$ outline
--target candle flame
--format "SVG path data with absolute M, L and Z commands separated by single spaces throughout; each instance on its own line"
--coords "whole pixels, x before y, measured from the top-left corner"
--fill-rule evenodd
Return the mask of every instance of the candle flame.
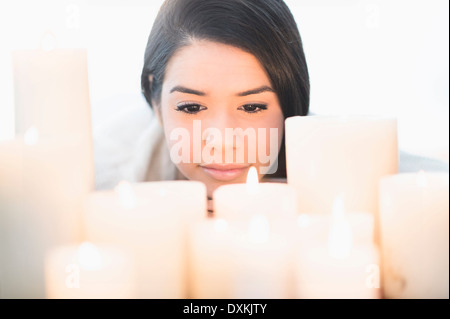
M 347 220 L 345 216 L 345 210 L 344 201 L 342 196 L 338 196 L 335 200 L 333 205 L 332 218 L 330 230 L 328 240 L 328 252 L 330 256 L 339 259 L 343 259 L 347 258 L 350 254 L 352 249 L 353 239 L 352 230 L 350 224 Z
M 83 242 L 80 246 L 78 250 L 78 261 L 81 268 L 92 271 L 101 269 L 102 265 L 102 260 L 101 255 L 99 251 L 96 246 L 91 243 L 87 242 Z
M 424 171 L 422 170 L 420 170 L 417 175 L 417 178 L 416 183 L 418 187 L 423 188 L 427 187 L 427 179 Z
M 121 207 L 127 210 L 129 210 L 135 208 L 137 200 L 131 184 L 130 183 L 125 181 L 122 181 L 118 183 L 118 184 L 114 189 L 118 197 Z
M 251 166 L 248 172 L 246 185 L 247 191 L 250 194 L 256 194 L 258 190 L 258 186 L 259 184 L 257 171 L 255 167 L 253 166 Z
M 39 139 L 39 133 L 38 129 L 34 126 L 31 126 L 31 127 L 27 129 L 24 135 L 24 141 L 26 145 L 35 145 L 38 143 Z
M 270 230 L 270 225 L 268 219 L 263 215 L 254 215 L 251 219 L 249 225 L 249 238 L 251 242 L 258 243 L 264 243 L 268 241 L 269 240 Z

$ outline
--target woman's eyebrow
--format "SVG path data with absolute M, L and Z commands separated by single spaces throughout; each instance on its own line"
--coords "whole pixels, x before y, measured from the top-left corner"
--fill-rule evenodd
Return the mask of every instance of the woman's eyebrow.
M 241 92 L 236 94 L 236 96 L 242 97 L 255 94 L 259 94 L 265 92 L 274 92 L 274 90 L 270 87 L 265 85 L 260 87 L 253 89 Z M 178 86 L 173 87 L 170 91 L 170 93 L 177 92 L 196 95 L 200 96 L 204 96 L 207 94 L 204 92 L 178 85 Z
M 192 94 L 200 96 L 204 96 L 207 94 L 204 92 L 196 90 L 181 86 L 174 86 L 170 91 L 170 93 L 177 92 L 185 93 L 190 94 Z
M 242 97 L 250 95 L 257 94 L 265 92 L 274 92 L 274 91 L 271 87 L 267 86 L 262 86 L 260 87 L 242 92 L 236 94 L 236 96 Z

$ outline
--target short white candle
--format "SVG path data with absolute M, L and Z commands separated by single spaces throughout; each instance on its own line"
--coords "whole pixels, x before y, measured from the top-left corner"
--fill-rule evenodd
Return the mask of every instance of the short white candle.
M 289 234 L 281 234 L 276 230 L 272 229 L 272 225 L 269 218 L 262 214 L 254 214 L 248 221 L 235 221 L 231 239 L 231 282 L 233 286 L 232 297 L 238 299 L 281 299 L 290 298 L 292 292 L 291 290 L 292 270 L 291 248 L 289 238 Z
M 380 183 L 380 204 L 381 238 L 383 258 L 383 282 L 385 298 L 440 298 L 449 299 L 449 173 L 420 173 L 404 173 L 383 178 Z
M 300 213 L 328 213 L 336 197 L 342 195 L 345 201 L 349 211 L 363 211 L 372 213 L 376 218 L 378 211 L 378 183 L 380 178 L 386 175 L 398 173 L 397 123 L 395 119 L 372 116 L 297 116 L 286 119 L 286 146 L 287 178 L 288 184 L 297 190 L 298 208 Z M 375 223 L 377 237 L 377 217 Z
M 380 281 L 379 256 L 377 248 L 373 243 L 373 216 L 368 213 L 344 213 L 340 198 L 336 198 L 332 216 L 316 214 L 310 215 L 304 214 L 300 215 L 298 220 L 299 236 L 294 252 L 296 285 L 296 297 L 303 299 L 371 299 L 380 297 Z
M 124 251 L 113 246 L 103 245 L 94 245 L 88 242 L 85 242 L 80 245 L 63 246 L 51 249 L 48 254 L 45 263 L 46 285 L 46 293 L 47 298 L 56 299 L 83 299 L 90 298 L 101 299 L 112 298 L 117 299 L 132 298 L 136 298 L 136 279 L 134 266 L 132 257 Z
M 93 242 L 100 242 L 120 245 L 133 253 L 136 259 L 139 283 L 138 298 L 185 298 L 187 291 L 186 283 L 187 269 L 187 231 L 190 223 L 206 218 L 207 214 L 206 205 L 206 188 L 203 183 L 191 181 L 168 181 L 166 182 L 151 182 L 131 184 L 125 182 L 118 185 L 115 191 L 104 191 L 92 193 L 88 198 L 86 205 L 85 223 L 87 239 Z

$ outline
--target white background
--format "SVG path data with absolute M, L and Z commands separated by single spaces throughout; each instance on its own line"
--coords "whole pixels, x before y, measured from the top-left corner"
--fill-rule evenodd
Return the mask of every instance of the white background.
M 389 1 L 349 0 L 286 0 L 297 21 L 303 41 L 311 78 L 311 111 L 318 114 L 379 114 L 397 117 L 399 124 L 399 140 L 401 149 L 448 160 L 449 136 L 449 2 L 445 0 L 393 0 Z M 138 96 L 140 92 L 140 76 L 146 42 L 154 19 L 161 4 L 162 0 L 80 0 L 76 1 L 52 0 L 42 1 L 15 0 L 0 2 L 0 141 L 14 137 L 14 105 L 11 60 L 11 50 L 37 48 L 45 31 L 51 31 L 55 36 L 59 47 L 82 47 L 88 50 L 90 92 L 94 124 L 105 114 L 111 114 L 116 109 L 100 108 L 100 102 L 110 98 L 119 102 L 118 96 Z

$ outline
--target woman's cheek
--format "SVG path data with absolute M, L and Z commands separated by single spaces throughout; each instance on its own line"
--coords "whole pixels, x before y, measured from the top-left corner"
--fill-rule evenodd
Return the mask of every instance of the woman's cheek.
M 165 133 L 171 159 L 174 164 L 178 165 L 185 164 L 189 164 L 193 163 L 192 123 L 189 124 L 184 122 L 166 122 L 164 126 L 165 126 Z

